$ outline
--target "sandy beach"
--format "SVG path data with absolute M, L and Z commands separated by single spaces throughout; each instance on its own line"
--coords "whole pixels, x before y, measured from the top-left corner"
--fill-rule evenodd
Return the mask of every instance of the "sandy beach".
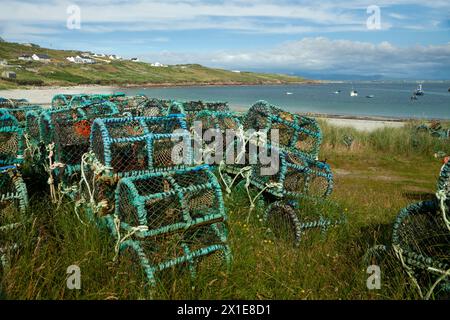
M 59 94 L 95 94 L 93 93 L 105 94 L 120 91 L 120 88 L 111 86 L 102 86 L 90 85 L 88 86 L 62 87 L 52 87 L 25 89 L 0 90 L 0 97 L 19 99 L 20 98 L 24 98 L 34 104 L 46 106 L 49 106 L 54 95 Z M 385 127 L 401 127 L 405 124 L 405 120 L 383 118 L 377 117 L 365 117 L 361 118 L 348 116 L 312 114 L 311 116 L 327 121 L 329 124 L 340 127 L 351 127 L 361 131 L 371 131 Z

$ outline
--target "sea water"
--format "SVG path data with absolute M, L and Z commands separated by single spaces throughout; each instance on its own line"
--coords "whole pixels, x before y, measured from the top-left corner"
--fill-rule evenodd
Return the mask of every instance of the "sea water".
M 418 96 L 416 101 L 410 99 L 417 86 L 417 82 L 361 82 L 345 83 L 340 83 L 285 85 L 236 86 L 175 87 L 136 88 L 118 89 L 132 95 L 137 94 L 144 94 L 151 98 L 186 100 L 221 101 L 227 101 L 233 109 L 245 110 L 258 100 L 264 100 L 292 112 L 314 113 L 338 115 L 365 116 L 374 116 L 398 118 L 427 118 L 450 119 L 450 82 L 423 83 L 424 96 Z M 349 92 L 354 89 L 359 92 L 357 97 L 351 97 Z

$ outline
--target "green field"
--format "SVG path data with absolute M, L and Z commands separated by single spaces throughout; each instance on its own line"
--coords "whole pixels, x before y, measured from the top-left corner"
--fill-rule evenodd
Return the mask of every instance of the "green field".
M 302 218 L 320 215 L 338 216 L 345 212 L 347 223 L 330 229 L 325 236 L 318 231 L 310 231 L 305 234 L 299 247 L 293 247 L 292 243 L 276 238 L 260 220 L 262 212 L 257 210 L 249 216 L 249 203 L 242 190 L 235 190 L 225 200 L 228 211 L 229 241 L 234 256 L 230 272 L 207 270 L 200 273 L 194 282 L 187 273 L 166 272 L 162 277 L 160 285 L 153 291 L 146 285 L 145 278 L 138 264 L 125 253 L 118 262 L 113 262 L 114 244 L 107 233 L 88 223 L 86 217 L 81 217 L 88 225 L 81 224 L 75 216 L 72 203 L 66 203 L 58 210 L 40 195 L 33 198 L 31 207 L 26 218 L 20 218 L 24 223 L 23 227 L 5 236 L 6 240 L 19 242 L 23 246 L 19 253 L 13 256 L 11 266 L 1 277 L 2 298 L 12 299 L 290 299 L 419 299 L 417 292 L 398 264 L 382 265 L 382 289 L 370 291 L 366 288 L 367 275 L 363 257 L 368 248 L 375 244 L 389 244 L 393 221 L 400 209 L 411 203 L 432 198 L 436 190 L 436 182 L 442 162 L 433 156 L 437 151 L 450 152 L 450 146 L 447 141 L 433 138 L 426 134 L 414 135 L 413 123 L 401 128 L 387 128 L 368 133 L 321 124 L 324 136 L 320 159 L 325 160 L 331 165 L 335 178 L 334 191 L 327 202 L 303 202 L 297 214 Z M 82 269 L 82 289 L 71 291 L 66 288 L 66 268 L 75 263 Z M 343 141 L 346 134 L 355 137 L 352 146 L 348 148 Z M 31 188 L 39 189 L 36 179 L 28 177 Z M 17 220 L 17 214 L 12 214 L 11 221 Z
M 53 50 L 35 47 L 29 47 L 14 43 L 0 42 L 0 60 L 5 58 L 12 67 L 5 68 L 0 66 L 0 73 L 5 70 L 15 71 L 17 75 L 17 81 L 8 81 L 0 78 L 0 89 L 7 89 L 30 86 L 63 86 L 96 84 L 97 85 L 182 85 L 209 85 L 220 84 L 227 85 L 300 83 L 306 81 L 298 77 L 275 74 L 266 74 L 247 72 L 237 73 L 221 69 L 208 68 L 197 64 L 181 65 L 173 65 L 166 67 L 152 67 L 149 63 L 125 61 L 100 62 L 92 65 L 82 64 L 74 64 L 67 61 L 65 57 L 80 55 L 82 52 L 75 51 Z M 23 54 L 35 54 L 47 54 L 52 58 L 51 63 L 46 64 L 41 62 L 31 61 L 23 61 L 16 59 Z

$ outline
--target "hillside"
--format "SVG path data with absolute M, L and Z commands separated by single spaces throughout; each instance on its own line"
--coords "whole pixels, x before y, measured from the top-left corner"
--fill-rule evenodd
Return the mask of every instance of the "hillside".
M 65 86 L 87 84 L 112 85 L 185 85 L 220 84 L 228 85 L 253 84 L 279 84 L 304 82 L 307 80 L 297 77 L 275 74 L 266 74 L 247 72 L 238 73 L 221 69 L 208 68 L 200 65 L 174 65 L 166 67 L 153 67 L 148 63 L 125 60 L 119 61 L 99 61 L 95 64 L 75 64 L 67 61 L 65 57 L 80 55 L 82 51 L 54 50 L 32 46 L 28 46 L 16 43 L 0 42 L 0 61 L 6 59 L 8 66 L 0 65 L 0 74 L 4 71 L 15 71 L 18 78 L 8 80 L 0 79 L 0 89 L 16 88 L 26 86 L 53 86 L 58 85 Z M 35 61 L 26 61 L 18 60 L 19 56 L 25 54 L 29 55 L 38 54 L 45 54 L 51 57 L 51 63 L 46 63 Z

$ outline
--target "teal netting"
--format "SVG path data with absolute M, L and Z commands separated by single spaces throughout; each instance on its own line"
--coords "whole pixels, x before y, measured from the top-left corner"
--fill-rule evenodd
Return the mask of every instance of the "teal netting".
M 114 104 L 107 102 L 101 103 L 87 104 L 82 107 L 76 108 L 54 109 L 46 111 L 41 114 L 39 119 L 40 135 L 40 140 L 46 148 L 44 167 L 50 177 L 49 181 L 51 193 L 53 201 L 56 201 L 54 187 L 56 184 L 61 189 L 71 189 L 74 183 L 79 181 L 80 166 L 82 157 L 89 149 L 91 127 L 94 120 L 98 118 L 118 115 L 118 111 Z
M 392 246 L 397 258 L 399 259 L 404 269 L 418 287 L 424 297 L 429 298 L 434 290 L 439 294 L 440 289 L 449 288 L 450 282 L 450 227 L 441 206 L 438 201 L 426 201 L 411 205 L 401 210 L 394 223 L 392 241 Z M 428 288 L 429 292 L 425 295 L 420 288 Z M 448 203 L 443 206 L 445 211 L 449 210 Z
M 28 196 L 26 186 L 19 172 L 15 166 L 4 166 L 0 167 L 0 229 L 3 225 L 2 220 L 3 217 L 1 215 L 6 214 L 10 210 L 17 210 L 23 213 L 26 209 L 28 204 Z
M 287 112 L 264 101 L 259 101 L 250 108 L 247 113 L 244 122 L 244 129 L 267 132 L 267 138 L 270 144 L 278 145 L 271 141 L 271 131 L 277 128 L 279 135 L 279 139 L 278 144 L 280 148 L 288 150 L 299 151 L 313 158 L 317 158 L 322 140 L 322 134 L 319 125 L 315 119 Z
M 130 96 L 122 97 L 118 97 L 110 100 L 115 103 L 122 114 L 135 117 L 140 116 L 162 116 L 167 114 L 167 110 L 168 106 L 165 101 L 156 99 L 149 99 L 145 96 L 139 96 L 128 97 Z
M 104 166 L 112 169 L 113 173 L 121 175 L 131 172 L 137 172 L 149 170 L 165 170 L 179 168 L 192 164 L 192 149 L 189 132 L 186 127 L 184 115 L 170 115 L 165 117 L 139 117 L 98 119 L 93 123 L 91 138 L 91 149 L 100 163 Z M 182 163 L 178 163 L 171 155 L 174 150 L 182 156 Z
M 32 111 L 40 112 L 38 111 L 42 110 L 42 106 L 33 105 L 29 105 L 25 106 L 21 106 L 12 108 L 6 108 L 0 109 L 1 110 L 3 110 L 3 112 L 8 112 L 10 116 L 14 117 L 17 121 L 20 127 L 25 128 L 26 126 L 26 116 L 27 112 Z
M 30 105 L 29 104 L 28 100 L 24 99 L 12 99 L 1 97 L 0 98 L 0 108 L 14 108 L 24 106 Z
M 225 102 L 210 102 L 196 101 L 176 102 L 174 101 L 169 104 L 167 114 L 185 114 L 188 127 L 191 127 L 193 121 L 196 114 L 202 110 L 217 111 L 226 112 L 224 111 L 229 111 L 229 105 Z
M 393 225 L 392 242 L 390 246 L 375 246 L 367 252 L 366 257 L 375 258 L 380 258 L 381 254 L 391 252 L 417 289 L 421 297 L 427 299 L 434 297 L 450 295 L 450 221 L 449 182 L 450 165 L 446 162 L 441 170 L 437 185 L 438 190 L 435 199 L 412 204 L 400 211 L 395 220 Z
M 0 128 L 0 165 L 2 166 L 6 165 L 19 164 L 23 163 L 24 157 L 24 134 L 23 130 L 19 127 L 15 126 L 4 126 Z
M 440 122 L 436 121 L 433 121 L 430 125 L 424 124 L 417 126 L 417 132 L 426 132 L 430 134 L 432 136 L 437 138 L 446 139 L 450 138 L 450 129 L 448 128 L 443 128 Z
M 81 107 L 87 104 L 103 103 L 111 100 L 117 97 L 122 97 L 126 95 L 123 93 L 115 93 L 111 94 L 63 94 L 55 95 L 52 100 L 52 108 L 56 109 L 68 107 L 73 108 Z

